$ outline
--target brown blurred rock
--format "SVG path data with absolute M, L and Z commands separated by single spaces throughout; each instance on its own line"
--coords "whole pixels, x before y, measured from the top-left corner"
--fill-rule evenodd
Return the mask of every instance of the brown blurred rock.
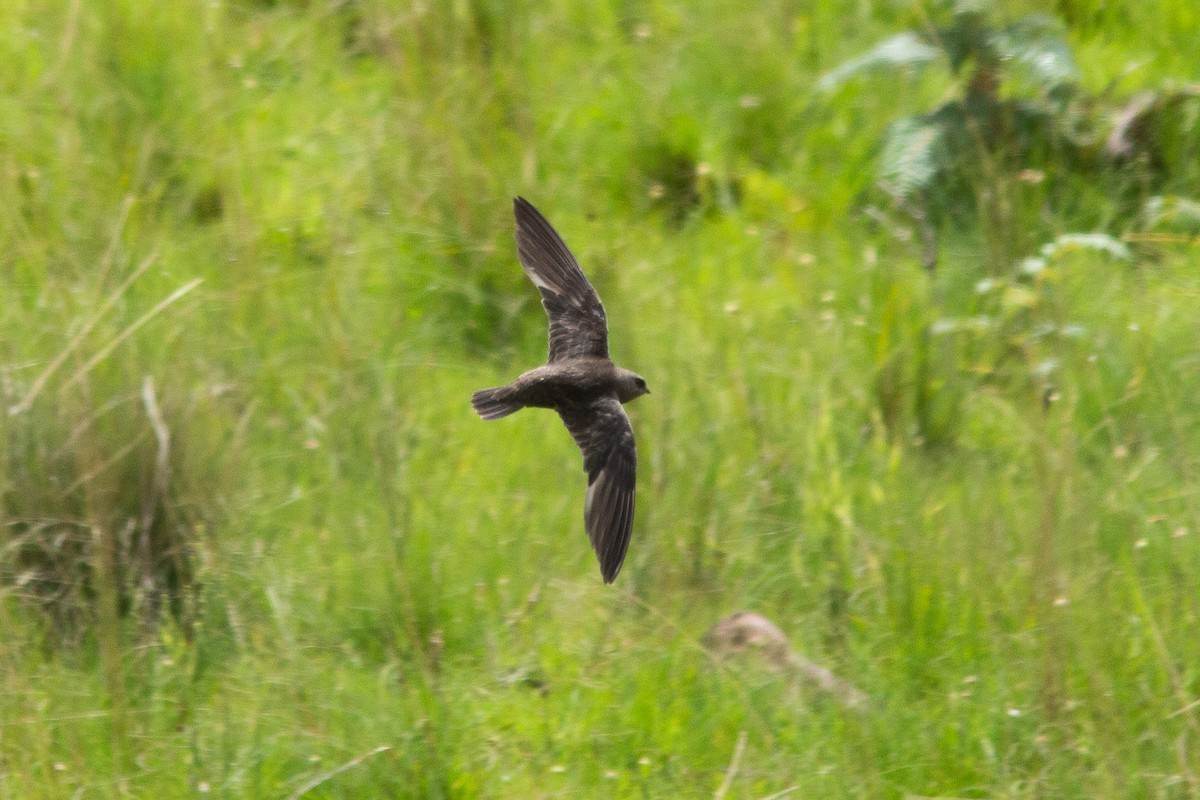
M 785 634 L 767 618 L 754 612 L 740 611 L 720 620 L 704 635 L 703 644 L 717 658 L 724 659 L 755 652 L 776 670 L 790 673 L 800 678 L 810 687 L 832 696 L 847 708 L 865 708 L 869 699 L 863 692 L 830 671 L 795 652 Z

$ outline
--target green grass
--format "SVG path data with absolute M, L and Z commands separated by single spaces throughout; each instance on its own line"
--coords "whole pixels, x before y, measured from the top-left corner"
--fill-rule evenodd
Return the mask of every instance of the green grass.
M 306 797 L 711 797 L 723 783 L 741 731 L 747 744 L 725 796 L 1060 798 L 1200 798 L 1200 429 L 1196 242 L 1140 249 L 1129 264 L 1084 251 L 1058 261 L 1015 308 L 975 292 L 997 232 L 948 234 L 936 274 L 921 270 L 918 250 L 863 217 L 878 139 L 891 119 L 928 108 L 946 94 L 946 76 L 883 76 L 822 96 L 812 87 L 825 70 L 922 16 L 914 6 L 853 4 L 630 3 L 138 2 L 3 3 L 0 15 L 0 401 L 14 406 L 62 354 L 29 408 L 0 420 L 0 797 L 286 797 L 315 781 Z M 484 425 L 470 412 L 470 391 L 508 379 L 545 358 L 545 318 L 516 262 L 509 198 L 522 193 L 562 231 L 606 300 L 615 358 L 646 377 L 654 393 L 630 405 L 641 461 L 635 540 L 618 583 L 603 587 L 583 531 L 580 456 L 554 415 L 536 410 Z M 1086 85 L 1132 92 L 1198 73 L 1192 0 L 1062 3 Z M 748 607 L 773 619 L 800 650 L 871 696 L 867 710 L 849 711 L 749 662 L 714 662 L 699 640 L 718 617 Z M 1105 185 L 1083 181 L 1073 197 L 1025 196 L 1002 244 L 1026 254 L 1058 234 L 1117 224 Z M 133 554 L 145 514 L 160 531 L 191 541 L 194 587 L 178 599 L 178 618 L 138 589 L 136 560 L 104 579 L 102 553 Z M 50 587 L 28 582 L 30 521 L 56 532 L 37 552 L 64 571 Z M 142 390 L 149 378 L 170 435 L 168 483 L 155 484 L 161 446 Z M 990 314 L 995 328 L 931 334 L 935 320 Z M 197 278 L 203 281 L 94 360 L 161 300 Z M 1166 191 L 1196 197 L 1190 164 Z M 1039 335 L 1040 323 L 1080 325 L 1079 336 Z

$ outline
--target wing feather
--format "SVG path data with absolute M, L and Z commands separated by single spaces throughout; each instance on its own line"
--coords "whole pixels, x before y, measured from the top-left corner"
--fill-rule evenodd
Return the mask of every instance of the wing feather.
M 601 301 L 563 240 L 545 218 L 524 198 L 516 197 L 514 203 L 519 258 L 526 274 L 538 289 L 549 320 L 549 362 L 584 356 L 608 357 L 606 314 Z
M 589 484 L 585 501 L 584 517 L 586 530 L 599 562 L 604 582 L 611 583 L 621 569 L 629 543 L 634 519 L 637 454 L 632 428 L 621 404 L 615 396 L 609 395 L 583 406 L 558 408 L 559 413 L 583 454 Z

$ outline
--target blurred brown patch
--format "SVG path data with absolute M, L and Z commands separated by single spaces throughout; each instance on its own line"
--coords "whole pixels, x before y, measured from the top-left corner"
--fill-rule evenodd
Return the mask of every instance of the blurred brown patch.
M 804 683 L 808 688 L 833 697 L 846 708 L 866 708 L 869 699 L 866 694 L 825 668 L 796 653 L 785 634 L 767 618 L 754 612 L 741 611 L 719 620 L 703 637 L 704 646 L 718 659 L 729 660 L 755 654 L 773 669 L 790 674 Z

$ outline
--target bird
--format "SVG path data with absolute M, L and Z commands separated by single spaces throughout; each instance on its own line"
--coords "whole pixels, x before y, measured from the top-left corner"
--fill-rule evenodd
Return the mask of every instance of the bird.
M 582 453 L 588 484 L 584 507 L 585 528 L 597 558 L 604 584 L 612 584 L 623 564 L 630 540 L 634 515 L 637 455 L 633 429 L 622 405 L 649 392 L 645 379 L 634 372 L 616 365 L 609 356 L 607 319 L 602 302 L 560 235 L 530 201 L 518 196 L 513 200 L 518 257 L 524 271 L 539 292 L 549 323 L 549 351 L 547 363 L 523 373 L 509 384 L 472 393 L 472 407 L 482 420 L 496 420 L 527 407 L 555 409 Z

